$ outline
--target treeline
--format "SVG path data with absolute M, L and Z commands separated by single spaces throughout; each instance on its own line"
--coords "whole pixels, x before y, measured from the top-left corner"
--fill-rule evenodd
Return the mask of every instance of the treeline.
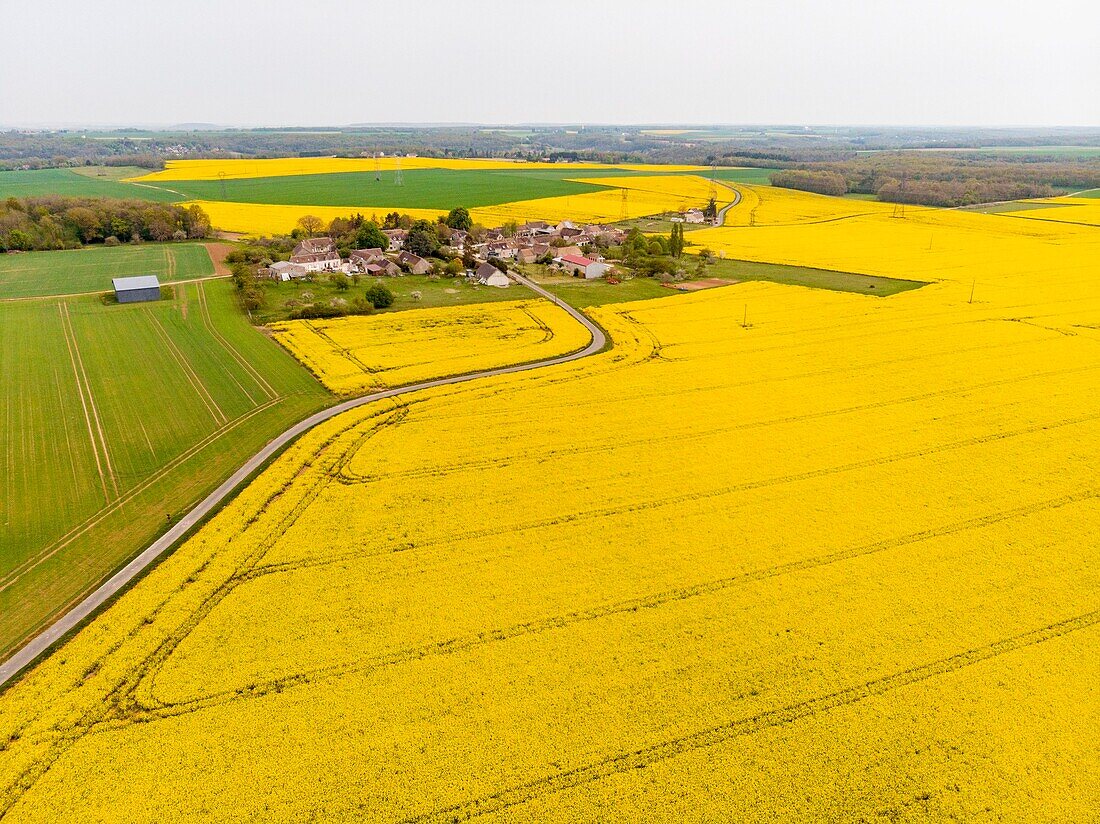
M 83 245 L 101 243 L 112 245 L 150 241 L 182 240 L 209 237 L 211 230 L 210 220 L 202 208 L 194 205 L 188 207 L 136 200 L 47 196 L 30 198 L 10 198 L 0 203 L 0 252 L 52 250 L 78 248 Z
M 1076 159 L 1024 156 L 919 152 L 879 153 L 837 161 L 803 164 L 798 168 L 782 170 L 771 175 L 773 185 L 833 195 L 848 193 L 873 194 L 886 201 L 946 207 L 1058 195 L 1068 192 L 1100 187 L 1100 159 L 1087 157 Z
M 841 196 L 849 191 L 845 176 L 837 172 L 800 169 L 790 169 L 773 173 L 769 177 L 773 186 L 800 190 L 835 196 Z

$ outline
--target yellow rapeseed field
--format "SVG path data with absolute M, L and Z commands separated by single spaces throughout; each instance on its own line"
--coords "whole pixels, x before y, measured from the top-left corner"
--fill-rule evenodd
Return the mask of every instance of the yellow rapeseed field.
M 470 372 L 553 357 L 581 349 L 590 341 L 587 332 L 562 309 L 544 299 L 535 299 L 442 308 L 410 310 L 391 315 L 357 316 L 327 320 L 298 320 L 272 324 L 273 336 L 336 394 L 355 395 L 443 376 Z
M 711 181 L 695 175 L 647 175 L 636 177 L 577 177 L 578 181 L 614 188 L 577 195 L 543 198 L 469 209 L 473 220 L 486 226 L 498 226 L 511 219 L 521 223 L 530 220 L 558 221 L 568 219 L 580 222 L 615 222 L 623 217 L 632 218 L 705 205 L 712 189 Z M 205 209 L 215 227 L 227 231 L 258 235 L 290 232 L 304 214 L 314 215 L 326 222 L 358 212 L 368 216 L 380 216 L 394 210 L 418 219 L 434 220 L 447 212 L 443 210 L 374 206 L 346 207 L 262 204 L 216 201 L 191 201 Z M 722 203 L 733 199 L 732 190 L 718 183 L 715 188 Z M 621 196 L 624 189 L 628 192 L 625 205 Z
M 144 182 L 165 182 L 175 180 L 209 180 L 356 172 L 390 171 L 399 167 L 404 170 L 425 169 L 505 169 L 518 167 L 524 169 L 561 169 L 564 165 L 557 163 L 521 162 L 498 159 L 456 159 L 417 157 L 390 157 L 376 158 L 296 158 L 184 160 L 168 161 L 164 170 L 129 179 Z M 707 167 L 687 165 L 570 163 L 566 168 L 579 170 L 624 169 L 660 174 L 679 171 L 704 171 Z
M 1044 220 L 1096 226 L 1100 226 L 1100 198 L 1070 197 L 1057 197 L 1023 202 L 1030 204 L 1039 204 L 1041 208 L 1022 209 L 1018 211 L 1002 213 L 1028 219 Z
M 691 233 L 741 256 L 932 279 L 931 285 L 883 299 L 758 283 L 589 310 L 615 341 L 607 352 L 569 364 L 447 387 L 363 407 L 324 424 L 300 439 L 191 539 L 0 698 L 0 817 L 6 823 L 100 821 L 608 821 L 1092 821 L 1100 804 L 1100 692 L 1100 405 L 1100 229 L 1051 222 L 837 201 L 759 189 L 744 204 L 761 218 Z
M 397 211 L 415 218 L 433 221 L 446 211 L 411 208 L 383 208 L 374 206 L 358 207 L 342 207 L 307 205 L 283 205 L 217 201 L 189 201 L 186 205 L 196 204 L 202 207 L 210 218 L 213 226 L 225 231 L 254 235 L 270 235 L 290 232 L 295 228 L 299 219 L 306 215 L 317 216 L 326 224 L 337 218 L 345 218 L 358 212 L 369 219 L 372 215 L 381 219 L 387 212 Z

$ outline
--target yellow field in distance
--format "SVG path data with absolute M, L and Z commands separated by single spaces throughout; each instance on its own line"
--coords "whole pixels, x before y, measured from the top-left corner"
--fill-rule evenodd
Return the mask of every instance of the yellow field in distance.
M 577 178 L 583 182 L 614 187 L 603 191 L 568 196 L 550 197 L 470 209 L 472 220 L 487 226 L 498 226 L 511 219 L 521 223 L 531 220 L 559 221 L 568 219 L 579 222 L 598 223 L 613 222 L 623 218 L 624 208 L 621 191 L 627 189 L 625 217 L 632 218 L 706 205 L 712 187 L 710 181 L 695 175 L 656 175 L 632 177 Z M 434 220 L 446 210 L 370 206 L 343 207 L 258 204 L 215 201 L 193 201 L 203 208 L 210 217 L 213 225 L 221 230 L 249 234 L 277 234 L 291 231 L 303 215 L 314 215 L 326 222 L 355 213 L 380 217 L 394 210 L 417 219 Z M 730 187 L 719 184 L 715 188 L 722 203 L 733 199 Z
M 640 164 L 552 163 L 513 161 L 498 159 L 458 159 L 390 156 L 377 158 L 293 158 L 186 160 L 168 161 L 164 170 L 128 179 L 143 182 L 165 182 L 175 180 L 208 180 L 229 179 L 352 172 L 373 172 L 377 167 L 385 171 L 400 168 L 406 171 L 416 169 L 575 169 L 580 172 L 613 168 L 655 173 L 659 174 L 680 171 L 705 171 L 709 167 L 686 165 Z
M 549 358 L 579 350 L 591 340 L 586 330 L 557 306 L 541 298 L 497 303 L 403 311 L 399 313 L 320 320 L 298 320 L 272 324 L 273 336 L 332 391 L 342 395 L 356 395 L 444 376 L 466 373 Z
M 1037 209 L 1022 209 L 1018 211 L 1002 213 L 1029 219 L 1062 222 L 1094 226 L 1100 226 L 1100 198 L 1070 197 L 1053 198 L 1032 200 L 1022 202 L 1040 204 L 1044 207 Z

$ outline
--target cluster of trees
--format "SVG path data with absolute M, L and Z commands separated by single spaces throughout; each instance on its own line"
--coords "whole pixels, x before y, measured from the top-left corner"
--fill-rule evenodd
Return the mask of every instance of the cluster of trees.
M 1047 197 L 1067 192 L 1100 187 L 1100 159 L 1085 157 L 1071 159 L 1040 155 L 991 154 L 934 152 L 892 152 L 860 155 L 841 160 L 830 160 L 779 171 L 770 176 L 773 185 L 832 195 L 851 193 L 873 194 L 886 201 L 948 207 L 1036 197 Z
M 845 177 L 837 172 L 821 170 L 797 169 L 781 170 L 770 175 L 770 180 L 773 186 L 800 190 L 835 196 L 841 196 L 849 190 Z
M 632 228 L 621 246 L 608 249 L 605 254 L 608 259 L 617 261 L 620 266 L 629 269 L 635 276 L 648 277 L 676 277 L 686 274 L 684 226 L 680 224 L 674 224 L 668 236 L 657 235 L 647 236 L 636 228 Z M 692 265 L 695 275 L 702 275 L 711 258 L 706 249 L 696 257 Z
M 183 206 L 136 200 L 45 196 L 30 198 L 9 198 L 0 203 L 0 252 L 67 249 L 97 243 L 112 245 L 129 242 L 180 240 L 208 237 L 211 231 L 210 219 L 199 206 Z

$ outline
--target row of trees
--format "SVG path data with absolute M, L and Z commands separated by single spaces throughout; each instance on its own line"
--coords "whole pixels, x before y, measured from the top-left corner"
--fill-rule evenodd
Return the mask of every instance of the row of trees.
M 769 176 L 773 185 L 831 195 L 841 195 L 848 192 L 875 195 L 887 201 L 937 206 L 961 206 L 1025 198 L 1047 197 L 1066 192 L 1100 187 L 1100 160 L 1086 157 L 1074 160 L 1047 157 L 929 152 L 889 152 L 854 156 L 848 159 L 806 164 L 799 168 L 783 169 Z
M 77 248 L 83 245 L 101 243 L 112 245 L 129 242 L 179 240 L 208 237 L 211 232 L 210 220 L 200 206 L 187 207 L 145 201 L 47 196 L 31 198 L 9 198 L 0 203 L 0 251 L 23 251 Z

